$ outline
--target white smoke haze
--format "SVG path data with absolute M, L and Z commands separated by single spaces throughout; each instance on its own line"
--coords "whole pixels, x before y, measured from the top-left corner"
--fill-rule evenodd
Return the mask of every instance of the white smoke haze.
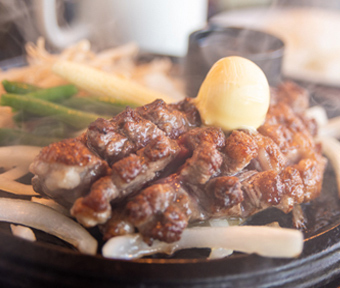
M 312 103 L 322 104 L 332 111 L 339 110 L 340 105 L 334 89 L 328 89 L 327 92 L 335 97 L 321 98 L 325 89 L 315 88 L 315 84 L 339 85 L 340 81 L 340 37 L 334 37 L 340 30 L 340 1 L 336 0 L 323 1 L 319 0 L 274 0 L 265 9 L 265 14 L 257 14 L 252 12 L 251 17 L 225 20 L 226 22 L 217 21 L 212 16 L 212 23 L 224 26 L 242 22 L 242 26 L 267 31 L 281 37 L 286 43 L 284 54 L 280 55 L 280 50 L 274 57 L 284 57 L 284 75 L 296 79 L 302 80 L 310 91 L 315 91 Z M 268 47 L 272 49 L 273 44 L 271 38 L 264 38 L 259 41 L 253 41 L 250 30 L 246 29 L 237 35 L 237 39 L 230 46 L 230 41 L 226 44 L 226 39 L 212 34 L 202 46 L 199 55 L 191 60 L 202 65 L 195 70 L 199 71 L 206 63 L 210 65 L 220 58 L 235 53 L 247 56 L 254 61 L 260 58 L 269 58 Z M 42 31 L 37 22 L 36 15 L 36 5 L 41 0 L 0 0 L 0 33 L 5 35 L 10 23 L 16 25 L 21 37 L 17 35 L 7 35 L 24 52 L 24 43 L 29 42 L 36 42 Z M 100 30 L 94 32 L 91 41 L 92 49 L 98 50 L 119 44 L 119 34 L 115 19 L 109 15 L 103 16 Z M 56 0 L 57 13 L 60 26 L 66 28 L 73 25 L 75 21 L 74 13 L 77 6 L 81 0 Z M 286 9 L 288 7 L 315 7 L 311 14 L 302 16 L 297 25 L 294 19 L 278 12 Z M 46 45 L 48 50 L 52 52 L 59 52 L 57 48 L 47 41 Z M 95 1 L 94 7 L 106 3 L 106 0 Z M 192 75 L 193 79 L 202 80 L 202 75 Z M 98 13 L 101 11 L 94 8 L 92 13 Z M 308 50 L 304 50 L 307 42 Z M 312 45 L 313 41 L 318 43 Z M 295 19 L 300 15 L 296 14 Z M 263 5 L 260 10 L 264 10 Z
M 20 33 L 26 42 L 31 41 L 35 42 L 39 36 L 39 33 L 34 20 L 33 11 L 34 8 L 31 1 L 13 0 L 0 0 L 1 10 L 0 24 L 0 28 L 3 33 L 7 31 L 3 31 L 6 27 L 8 23 L 14 23 L 17 27 Z
M 31 42 L 35 43 L 40 36 L 45 36 L 39 17 L 39 7 L 42 7 L 42 0 L 29 0 L 25 1 L 21 0 L 0 0 L 0 29 L 1 33 L 5 33 L 9 23 L 14 24 L 20 32 L 20 36 L 24 39 L 24 43 Z M 93 49 L 98 50 L 110 47 L 119 43 L 119 37 L 120 37 L 115 28 L 115 19 L 111 18 L 108 12 L 103 12 L 104 4 L 108 2 L 107 0 L 99 0 L 97 1 L 93 1 L 93 9 L 86 14 L 83 15 L 86 20 L 88 15 L 88 22 L 89 36 Z M 75 15 L 79 8 L 77 4 L 81 3 L 81 0 L 56 0 L 56 15 L 58 24 L 63 31 L 71 30 L 79 19 Z M 56 45 L 47 39 L 46 45 L 49 50 L 57 52 L 64 48 Z M 100 24 L 94 22 L 93 18 L 92 21 L 90 15 L 101 15 L 95 18 L 100 20 Z M 82 39 L 74 37 L 75 42 Z M 103 4 L 103 9 L 100 4 Z

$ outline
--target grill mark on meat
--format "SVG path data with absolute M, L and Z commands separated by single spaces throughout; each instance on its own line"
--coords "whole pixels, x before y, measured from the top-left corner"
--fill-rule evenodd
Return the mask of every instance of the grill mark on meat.
M 128 107 L 126 110 L 109 120 L 105 120 L 100 118 L 89 125 L 86 138 L 87 144 L 93 151 L 109 162 L 110 165 L 130 154 L 144 147 L 153 139 L 162 135 L 166 135 L 172 139 L 176 139 L 182 134 L 192 128 L 200 125 L 201 123 L 198 112 L 192 103 L 188 100 L 183 101 L 176 105 L 168 105 L 162 100 L 157 100 L 149 104 L 138 108 L 134 110 Z
M 177 139 L 179 136 L 187 131 L 192 127 L 196 127 L 200 125 L 200 121 L 198 117 L 192 116 L 190 118 L 190 112 L 187 110 L 193 110 L 193 105 L 189 107 L 189 103 L 184 103 L 177 105 L 167 105 L 163 100 L 159 99 L 149 104 L 141 107 L 136 108 L 136 112 L 142 117 L 150 121 L 156 125 L 160 130 L 164 131 L 166 136 L 170 137 L 172 139 Z M 189 118 L 188 119 L 187 114 L 189 114 Z M 195 108 L 194 111 L 198 112 Z M 178 110 L 182 109 L 183 111 Z
M 138 229 L 143 235 L 146 241 L 149 242 L 155 239 L 167 242 L 179 241 L 181 232 L 187 227 L 190 218 L 202 218 L 199 207 L 201 199 L 202 189 L 199 188 L 204 184 L 212 177 L 219 174 L 223 159 L 222 155 L 218 150 L 218 145 L 225 144 L 225 138 L 223 133 L 220 129 L 214 128 L 201 128 L 189 131 L 180 141 L 190 149 L 193 149 L 193 154 L 179 170 L 177 173 L 163 180 L 163 183 L 157 183 L 143 190 L 133 199 L 127 205 L 129 219 Z M 189 192 L 191 186 L 197 191 L 200 191 L 199 196 Z
M 156 125 L 151 122 L 140 117 L 135 111 L 128 107 L 126 110 L 110 120 L 105 120 L 100 118 L 89 125 L 87 132 L 87 145 L 111 165 L 117 161 L 134 152 L 144 147 L 153 139 L 164 134 Z
M 223 174 L 234 174 L 240 171 L 248 165 L 250 161 L 258 156 L 258 152 L 259 148 L 254 139 L 249 135 L 241 131 L 234 130 L 231 134 L 226 140 L 226 144 L 222 151 L 224 155 L 224 161 L 222 171 L 223 169 Z
M 169 106 L 177 110 L 182 112 L 185 116 L 188 126 L 192 128 L 201 126 L 202 122 L 201 121 L 200 115 L 198 111 L 191 98 L 187 98 L 175 104 L 169 104 Z
M 183 178 L 183 180 L 189 183 L 200 184 L 205 184 L 212 176 L 220 174 L 220 168 L 223 162 L 223 158 L 220 152 L 214 146 L 209 143 L 204 142 L 194 150 L 192 157 L 187 160 L 185 164 L 181 169 L 180 174 Z
M 105 241 L 113 237 L 122 235 L 131 234 L 135 231 L 133 224 L 129 221 L 126 213 L 125 204 L 120 203 L 120 205 L 118 205 L 112 209 L 112 212 L 109 220 L 104 224 L 99 226 L 100 230 L 103 235 L 103 240 Z
M 193 210 L 198 210 L 195 206 L 195 202 L 191 200 L 188 194 L 183 188 L 179 177 L 175 176 L 167 178 L 164 183 L 155 184 L 145 189 L 126 205 L 130 221 L 137 227 L 144 237 L 145 241 L 150 243 L 154 239 L 158 239 L 167 242 L 173 242 L 179 240 L 182 232 L 187 226 L 189 217 L 193 212 Z
M 209 207 L 204 208 L 215 218 L 225 214 L 227 210 L 231 209 L 232 207 L 236 206 L 244 200 L 243 192 L 241 188 L 242 186 L 240 181 L 238 177 L 232 176 L 222 176 L 211 179 L 205 186 L 203 190 L 210 201 L 207 201 Z
M 283 103 L 289 106 L 297 113 L 302 113 L 308 108 L 309 104 L 309 92 L 305 89 L 295 83 L 290 81 L 287 81 L 277 86 L 278 87 L 271 90 L 271 103 L 276 104 Z
M 182 135 L 179 139 L 179 145 L 183 145 L 192 151 L 202 144 L 203 142 L 208 143 L 218 148 L 222 148 L 225 144 L 226 139 L 224 134 L 221 128 L 213 127 L 198 127 L 200 128 L 195 128 Z
M 312 179 L 318 179 L 321 184 L 324 166 L 316 164 L 314 165 L 305 163 L 303 159 L 295 166 L 286 166 L 286 159 L 275 142 L 270 138 L 257 133 L 247 134 L 241 131 L 235 131 L 224 141 L 219 141 L 224 137 L 217 137 L 218 128 L 196 128 L 182 135 L 179 139 L 180 143 L 193 150 L 192 157 L 188 159 L 184 165 L 175 176 L 169 177 L 165 184 L 155 184 L 144 190 L 134 199 L 129 202 L 127 207 L 129 219 L 144 236 L 147 242 L 156 239 L 170 242 L 177 240 L 181 232 L 180 227 L 184 228 L 188 224 L 176 226 L 176 238 L 172 233 L 167 239 L 166 227 L 171 227 L 170 222 L 162 222 L 166 209 L 149 209 L 153 206 L 151 202 L 160 202 L 167 201 L 166 208 L 175 205 L 176 191 L 180 190 L 181 195 L 186 195 L 186 206 L 196 207 L 189 214 L 186 209 L 178 211 L 178 206 L 172 211 L 177 211 L 177 218 L 181 220 L 181 224 L 212 218 L 229 216 L 242 217 L 247 217 L 269 207 L 275 207 L 287 213 L 291 211 L 295 206 L 316 197 L 322 188 L 315 183 L 311 183 Z M 245 166 L 251 167 L 256 160 L 260 168 L 256 171 L 244 171 Z M 172 190 L 172 198 L 164 200 L 164 191 Z M 213 155 L 219 155 L 218 165 L 213 165 L 215 159 Z M 234 176 L 222 175 L 232 171 L 236 174 Z M 209 172 L 209 167 L 215 167 L 214 173 Z M 314 189 L 311 193 L 308 185 Z M 319 171 L 313 171 L 317 166 Z M 246 143 L 243 148 L 241 143 Z M 210 157 L 204 157 L 210 153 Z M 234 161 L 229 159 L 235 157 Z M 224 160 L 222 165 L 220 159 Z M 152 198 L 149 194 L 151 190 Z
M 71 214 L 81 223 L 85 226 L 90 227 L 104 223 L 108 220 L 111 214 L 111 202 L 121 200 L 128 196 L 132 193 L 142 188 L 143 186 L 156 177 L 158 172 L 163 170 L 175 159 L 177 154 L 180 152 L 180 148 L 175 141 L 164 136 L 160 136 L 153 140 L 144 148 L 138 151 L 137 154 L 131 154 L 117 162 L 112 167 L 112 171 L 111 175 L 100 179 L 92 185 L 90 192 L 87 196 L 78 198 L 71 209 Z
M 257 171 L 261 171 L 274 170 L 278 172 L 282 171 L 282 170 L 286 165 L 286 158 L 283 154 L 279 148 L 271 138 L 262 135 L 259 133 L 255 132 L 251 135 L 255 142 L 258 147 L 258 153 L 257 157 L 253 159 L 251 164 L 254 166 Z
M 305 125 L 313 125 L 304 121 L 303 121 L 301 116 L 295 114 L 291 108 L 282 103 L 271 107 L 265 123 L 258 129 L 261 134 L 270 137 L 278 146 L 287 159 L 287 165 L 291 165 L 304 158 L 310 157 L 310 152 L 314 153 L 315 147 L 312 135 L 309 133 L 309 129 L 314 130 L 312 127 L 308 127 Z M 316 131 L 311 132 L 316 133 Z

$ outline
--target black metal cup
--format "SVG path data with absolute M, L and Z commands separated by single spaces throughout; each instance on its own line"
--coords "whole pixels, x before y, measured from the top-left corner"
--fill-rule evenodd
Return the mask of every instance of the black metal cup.
M 184 67 L 184 71 L 186 83 L 186 92 L 188 96 L 193 97 L 197 96 L 200 86 L 209 70 L 216 61 L 224 57 L 231 56 L 241 56 L 247 58 L 257 64 L 264 72 L 267 77 L 268 81 L 271 86 L 276 86 L 281 80 L 281 71 L 284 48 L 284 42 L 278 38 L 270 34 L 259 31 L 236 27 L 222 27 L 210 26 L 210 27 L 192 33 L 189 38 L 188 52 L 185 59 Z

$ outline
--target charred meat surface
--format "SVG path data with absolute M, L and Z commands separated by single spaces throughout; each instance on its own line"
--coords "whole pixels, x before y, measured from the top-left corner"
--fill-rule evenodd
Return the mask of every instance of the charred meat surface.
M 70 206 L 72 215 L 82 224 L 88 227 L 99 225 L 105 239 L 119 235 L 140 232 L 147 243 L 157 240 L 171 242 L 179 240 L 184 229 L 189 225 L 198 221 L 224 217 L 247 217 L 270 207 L 275 207 L 287 213 L 294 210 L 296 226 L 303 227 L 300 204 L 313 200 L 320 194 L 326 160 L 322 157 L 320 145 L 313 141 L 317 131 L 316 123 L 306 118 L 302 113 L 308 107 L 308 93 L 294 83 L 286 82 L 274 90 L 271 105 L 265 121 L 256 131 L 238 130 L 226 133 L 217 127 L 203 127 L 197 110 L 190 99 L 174 104 L 167 104 L 160 100 L 135 109 L 128 108 L 110 120 L 98 119 L 92 123 L 81 137 L 56 143 L 44 148 L 31 167 L 34 189 Z
M 66 140 L 56 143 L 54 143 L 42 149 L 42 150 L 30 167 L 30 172 L 36 175 L 32 179 L 33 188 L 40 193 L 45 194 L 59 202 L 67 207 L 73 204 L 76 199 L 88 193 L 91 186 L 95 181 L 108 174 L 110 170 L 108 164 L 103 160 L 91 152 L 79 138 Z
M 170 139 L 163 135 L 162 137 L 157 137 L 145 147 L 137 151 L 137 154 L 131 154 L 112 165 L 110 175 L 97 180 L 92 186 L 89 194 L 76 200 L 71 210 L 71 214 L 83 225 L 89 227 L 104 223 L 110 218 L 111 212 L 111 202 L 116 202 L 125 198 L 138 191 L 146 184 L 157 177 L 157 173 L 165 169 L 176 157 L 180 150 L 177 142 Z

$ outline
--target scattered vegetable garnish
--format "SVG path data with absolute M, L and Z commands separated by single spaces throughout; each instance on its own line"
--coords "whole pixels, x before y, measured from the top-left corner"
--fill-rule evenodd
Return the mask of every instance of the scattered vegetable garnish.
M 338 140 L 334 138 L 330 137 L 319 137 L 318 140 L 322 145 L 322 150 L 325 155 L 330 161 L 333 167 L 336 176 L 338 189 L 338 195 L 340 199 L 340 144 Z
M 54 117 L 63 121 L 73 127 L 77 129 L 81 129 L 86 127 L 92 122 L 101 116 L 93 113 L 88 113 L 73 109 L 60 105 L 25 95 L 5 94 L 1 96 L 0 104 L 4 106 L 9 106 L 15 109 L 19 110 L 23 110 L 37 115 L 44 116 L 49 116 Z
M 28 133 L 18 129 L 2 128 L 0 128 L 0 146 L 11 145 L 22 144 L 20 145 L 25 145 L 42 146 L 40 147 L 46 146 L 54 142 L 57 142 L 63 139 L 60 138 L 39 136 Z
M 37 147 L 27 146 L 9 146 L 0 148 L 1 167 L 7 171 L 0 175 L 0 189 L 9 193 L 20 195 L 39 195 L 33 190 L 32 185 L 28 185 L 20 183 L 14 180 L 19 178 L 23 176 L 28 173 L 28 167 L 40 150 L 41 149 Z
M 78 89 L 73 85 L 65 85 L 48 88 L 43 89 L 36 86 L 33 86 L 29 84 L 20 82 L 11 82 L 3 79 L 2 83 L 5 90 L 10 94 L 16 94 L 29 96 L 40 99 L 53 102 L 58 102 L 69 98 L 77 93 L 78 93 Z
M 38 86 L 16 81 L 9 81 L 5 79 L 5 80 L 2 81 L 2 84 L 4 88 L 7 93 L 20 94 L 26 94 L 40 89 Z
M 170 244 L 159 241 L 155 241 L 150 246 L 144 242 L 142 236 L 138 234 L 119 236 L 110 239 L 104 246 L 102 252 L 105 257 L 121 259 L 133 259 L 157 253 L 162 253 L 171 254 L 180 249 L 193 248 L 223 248 L 248 253 L 254 253 L 268 257 L 279 257 L 283 258 L 290 257 L 296 257 L 302 252 L 303 246 L 303 236 L 302 232 L 294 229 L 277 228 L 262 226 L 233 226 L 231 227 L 203 227 L 189 228 L 184 231 L 179 241 Z
M 0 198 L 0 221 L 10 222 L 27 226 L 44 231 L 61 239 L 71 244 L 78 249 L 82 253 L 94 255 L 97 250 L 97 241 L 90 235 L 88 231 L 79 224 L 67 217 L 46 206 L 28 201 L 15 199 L 4 198 Z
M 53 67 L 53 71 L 58 75 L 64 78 L 71 83 L 72 83 L 80 88 L 85 90 L 96 96 L 109 96 L 116 100 L 118 103 L 122 103 L 134 106 L 137 105 L 143 105 L 158 99 L 162 99 L 166 102 L 171 102 L 175 101 L 171 97 L 147 88 L 129 80 L 83 65 L 76 63 L 65 61 L 59 61 Z
M 36 241 L 36 238 L 34 232 L 29 228 L 24 226 L 11 224 L 10 227 L 13 235 L 14 235 L 21 238 L 25 239 L 29 241 Z

